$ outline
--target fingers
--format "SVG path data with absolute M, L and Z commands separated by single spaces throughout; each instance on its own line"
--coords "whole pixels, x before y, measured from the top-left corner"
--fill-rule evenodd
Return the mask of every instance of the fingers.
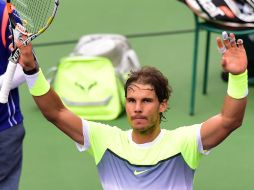
M 235 35 L 232 33 L 231 33 L 228 35 L 226 31 L 223 31 L 222 34 L 222 41 L 221 38 L 217 37 L 216 39 L 218 48 L 218 51 L 223 55 L 227 50 L 231 48 L 235 48 L 239 47 L 240 48 L 244 48 L 243 45 L 243 40 L 239 39 L 241 40 L 238 39 L 236 43 L 236 40 Z
M 8 35 L 8 39 L 9 39 L 14 40 L 14 45 L 12 42 L 9 46 L 9 48 L 12 52 L 15 48 L 19 48 L 22 44 L 22 41 L 18 39 L 14 39 L 16 38 L 13 39 L 13 36 L 14 35 L 10 35 L 9 37 Z
M 237 42 L 238 47 L 242 49 L 244 49 L 243 42 L 243 40 L 242 39 L 238 39 Z
M 222 34 L 222 38 L 225 45 L 227 49 L 231 48 L 232 47 L 237 47 L 235 36 L 232 32 L 231 34 L 230 32 L 229 37 L 226 31 L 223 31 Z
M 231 47 L 237 47 L 235 35 L 232 33 L 230 33 L 229 39 Z
M 19 49 L 23 44 L 23 42 L 26 37 L 27 36 L 21 35 L 23 36 L 19 36 L 19 38 L 15 38 L 14 41 L 15 39 L 15 44 Z
M 223 43 L 220 37 L 217 37 L 216 39 L 219 53 L 223 55 L 226 51 L 226 48 Z
M 16 44 L 20 46 L 21 46 L 23 42 L 27 39 L 27 36 L 22 34 L 23 33 L 18 33 L 20 34 L 16 37 L 15 37 L 12 35 L 8 36 L 8 39 L 14 40 L 15 46 Z
M 14 51 L 14 48 L 12 44 L 10 44 L 9 47 L 9 49 L 11 52 Z
M 229 37 L 226 31 L 223 31 L 222 34 L 222 39 L 224 44 L 227 49 L 231 47 L 229 39 Z

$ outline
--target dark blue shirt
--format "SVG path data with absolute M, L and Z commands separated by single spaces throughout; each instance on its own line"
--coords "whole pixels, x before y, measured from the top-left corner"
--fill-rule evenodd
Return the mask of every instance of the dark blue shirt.
M 22 123 L 23 119 L 21 112 L 19 103 L 19 99 L 18 88 L 12 89 L 9 95 L 8 102 L 9 103 L 3 104 L 0 103 L 0 131 L 2 131 L 18 124 Z M 4 1 L 0 0 L 0 28 L 1 26 L 0 34 L 0 75 L 4 74 L 6 70 L 8 63 L 8 59 L 10 55 L 10 52 L 8 47 L 11 42 L 8 38 L 10 34 L 9 28 L 8 27 L 8 23 L 6 27 L 4 25 L 2 26 L 4 17 L 3 15 L 6 5 Z M 6 41 L 6 44 L 4 44 L 4 39 L 3 41 L 2 37 L 5 37 Z M 5 31 L 5 35 L 1 33 L 3 30 Z M 2 27 L 5 27 L 5 29 L 2 30 Z

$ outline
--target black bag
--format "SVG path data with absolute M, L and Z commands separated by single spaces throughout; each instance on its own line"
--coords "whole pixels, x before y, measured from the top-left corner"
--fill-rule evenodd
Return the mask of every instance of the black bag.
M 233 28 L 239 29 L 254 28 L 254 0 L 179 0 L 185 3 L 196 15 L 204 19 L 209 22 L 211 22 L 224 28 L 228 27 Z

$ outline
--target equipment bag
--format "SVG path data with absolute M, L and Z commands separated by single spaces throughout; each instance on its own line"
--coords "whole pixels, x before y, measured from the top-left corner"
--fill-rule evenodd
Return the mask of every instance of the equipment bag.
M 188 5 L 189 8 L 198 16 L 208 21 L 223 27 L 227 27 L 239 29 L 242 28 L 253 28 L 254 26 L 254 0 L 178 0 Z
M 115 69 L 116 73 L 123 83 L 125 83 L 129 73 L 131 70 L 136 71 L 141 67 L 137 56 L 135 52 L 131 47 L 126 37 L 122 35 L 116 34 L 92 34 L 90 35 L 85 35 L 80 38 L 78 42 L 70 56 L 95 56 L 104 57 L 108 58 L 112 62 Z
M 71 56 L 61 59 L 57 67 L 57 71 L 55 75 L 53 83 L 53 87 L 60 97 L 63 102 L 70 110 L 78 115 L 83 118 L 90 120 L 111 120 L 117 118 L 124 108 L 122 98 L 124 92 L 123 86 L 119 80 L 116 76 L 114 68 L 110 60 L 106 58 L 98 57 Z

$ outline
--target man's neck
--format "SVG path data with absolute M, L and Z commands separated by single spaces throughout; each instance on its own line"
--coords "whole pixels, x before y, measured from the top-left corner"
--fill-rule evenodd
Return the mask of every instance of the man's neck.
M 132 136 L 131 134 L 133 142 L 135 142 L 137 144 L 143 144 L 151 142 L 160 134 L 161 130 L 161 128 L 160 127 L 157 127 L 150 129 L 146 131 L 142 131 L 134 130 L 132 132 Z

